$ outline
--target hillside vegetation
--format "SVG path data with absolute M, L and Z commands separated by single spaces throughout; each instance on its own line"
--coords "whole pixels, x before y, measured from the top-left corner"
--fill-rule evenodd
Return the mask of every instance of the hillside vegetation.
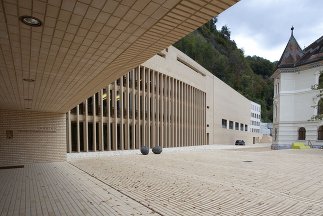
M 216 18 L 215 18 L 180 40 L 174 46 L 189 56 L 208 70 L 213 74 L 246 97 L 254 102 L 261 104 L 262 108 L 262 122 L 272 122 L 272 109 L 273 87 L 273 82 L 270 78 L 274 68 L 274 64 L 268 60 L 257 56 L 249 56 L 245 57 L 243 50 L 238 49 L 234 41 L 230 39 L 230 32 L 227 26 L 223 26 L 221 30 L 216 30 Z

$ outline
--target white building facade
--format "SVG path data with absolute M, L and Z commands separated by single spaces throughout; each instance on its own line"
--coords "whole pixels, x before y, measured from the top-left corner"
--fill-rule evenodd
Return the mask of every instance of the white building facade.
M 261 105 L 258 104 L 254 102 L 251 102 L 251 113 L 250 126 L 250 130 L 251 132 L 260 133 L 260 128 L 261 112 Z
M 273 138 L 272 149 L 281 149 L 290 148 L 293 142 L 300 141 L 315 147 L 320 147 L 323 142 L 323 121 L 319 120 L 313 120 L 313 117 L 322 114 L 323 109 L 320 109 L 320 101 L 319 90 L 315 89 L 321 84 L 323 68 L 323 47 L 322 49 L 323 36 L 302 51 L 292 33 L 282 56 L 272 77 L 274 78 L 273 121 Z

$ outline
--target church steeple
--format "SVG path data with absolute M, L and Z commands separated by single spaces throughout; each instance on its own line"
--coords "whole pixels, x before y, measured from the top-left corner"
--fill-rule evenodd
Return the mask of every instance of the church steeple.
M 291 35 L 289 40 L 281 57 L 277 65 L 278 69 L 279 68 L 293 67 L 298 60 L 303 56 L 303 52 L 293 34 L 294 28 L 292 25 L 291 31 Z

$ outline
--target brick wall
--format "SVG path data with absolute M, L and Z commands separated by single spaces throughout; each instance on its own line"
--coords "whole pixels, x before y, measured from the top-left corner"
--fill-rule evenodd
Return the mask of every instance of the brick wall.
M 0 109 L 0 166 L 41 162 L 61 161 L 66 160 L 66 119 L 65 114 L 56 113 L 34 112 L 3 110 Z

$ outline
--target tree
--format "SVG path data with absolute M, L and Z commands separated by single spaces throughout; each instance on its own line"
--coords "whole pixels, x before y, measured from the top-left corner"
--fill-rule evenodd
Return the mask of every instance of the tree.
M 221 33 L 225 38 L 230 40 L 230 37 L 231 33 L 229 29 L 225 24 L 223 27 L 222 25 L 221 32 Z

